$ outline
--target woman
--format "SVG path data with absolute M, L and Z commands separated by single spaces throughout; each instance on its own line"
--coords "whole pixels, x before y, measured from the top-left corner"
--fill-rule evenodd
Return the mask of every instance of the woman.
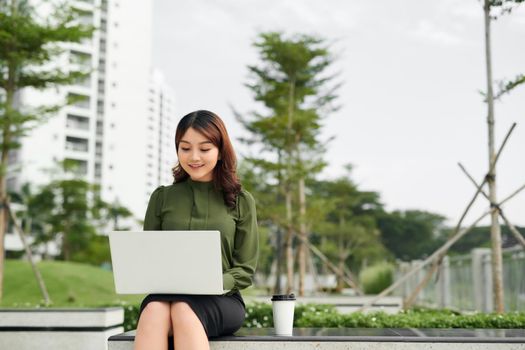
M 147 296 L 142 303 L 135 341 L 135 349 L 168 349 L 168 335 L 173 335 L 175 350 L 209 349 L 208 338 L 233 333 L 241 327 L 245 317 L 245 305 L 239 291 L 251 285 L 258 258 L 258 239 L 255 204 L 253 197 L 242 188 L 236 174 L 236 157 L 225 127 L 221 119 L 211 111 L 199 110 L 183 117 L 177 126 L 175 142 L 179 162 L 173 170 L 174 182 L 171 186 L 157 188 L 151 195 L 144 221 L 144 230 L 219 230 L 221 234 L 223 285 L 229 292 L 223 295 L 199 295 L 153 294 Z

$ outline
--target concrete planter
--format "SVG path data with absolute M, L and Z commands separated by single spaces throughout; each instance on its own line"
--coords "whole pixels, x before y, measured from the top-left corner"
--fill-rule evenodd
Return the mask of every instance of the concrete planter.
M 0 349 L 33 350 L 59 349 L 64 350 L 107 350 L 107 339 L 111 336 L 123 332 L 124 310 L 120 306 L 111 308 L 73 309 L 50 308 L 34 309 L 0 309 Z

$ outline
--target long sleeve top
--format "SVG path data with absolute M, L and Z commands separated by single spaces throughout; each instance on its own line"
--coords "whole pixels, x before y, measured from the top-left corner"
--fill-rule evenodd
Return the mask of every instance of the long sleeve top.
M 144 230 L 220 230 L 223 279 L 223 287 L 227 290 L 231 290 L 230 294 L 237 290 L 244 289 L 252 284 L 258 258 L 259 251 L 255 201 L 249 192 L 242 190 L 238 196 L 235 208 L 229 208 L 225 205 L 222 192 L 214 189 L 213 182 L 196 182 L 189 179 L 169 186 L 162 186 L 156 189 L 151 195 L 144 220 Z

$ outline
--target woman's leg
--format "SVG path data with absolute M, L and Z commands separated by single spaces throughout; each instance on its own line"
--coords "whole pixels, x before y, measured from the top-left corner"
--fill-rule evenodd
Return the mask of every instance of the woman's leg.
M 171 318 L 175 350 L 209 350 L 209 345 L 207 336 L 203 326 L 200 320 L 188 304 L 184 302 L 173 302 L 171 305 Z
M 144 350 L 148 349 L 155 350 L 168 350 L 168 334 L 171 328 L 170 309 L 170 303 L 153 301 L 154 302 L 149 302 L 142 312 L 138 323 L 137 328 L 134 345 L 134 350 Z

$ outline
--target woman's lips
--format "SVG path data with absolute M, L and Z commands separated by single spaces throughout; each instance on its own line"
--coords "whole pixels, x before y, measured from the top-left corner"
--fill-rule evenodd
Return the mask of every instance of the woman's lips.
M 194 165 L 190 164 L 188 165 L 192 168 L 198 168 L 203 166 L 203 164 L 198 165 Z

